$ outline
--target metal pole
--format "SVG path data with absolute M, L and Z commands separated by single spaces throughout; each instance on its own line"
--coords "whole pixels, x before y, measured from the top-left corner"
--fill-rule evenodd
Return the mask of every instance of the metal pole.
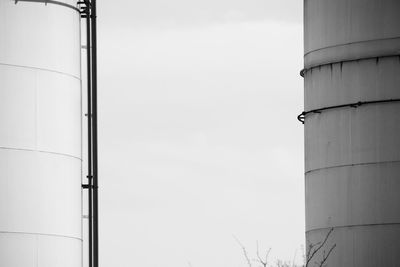
M 93 237 L 93 226 L 92 203 L 92 100 L 91 87 L 92 89 L 91 80 L 91 36 L 90 9 L 90 5 L 89 1 L 86 1 L 86 35 L 87 43 L 86 41 L 87 49 L 87 115 L 88 137 L 88 176 L 87 174 L 88 182 L 88 236 L 89 267 L 93 267 Z
M 93 259 L 94 267 L 99 267 L 98 250 L 98 137 L 97 114 L 97 32 L 96 15 L 97 17 L 96 8 L 96 0 L 91 0 L 91 23 L 92 57 L 92 106 L 93 140 Z

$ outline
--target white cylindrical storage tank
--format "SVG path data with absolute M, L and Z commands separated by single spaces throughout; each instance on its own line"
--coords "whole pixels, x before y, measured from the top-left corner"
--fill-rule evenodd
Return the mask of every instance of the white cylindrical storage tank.
M 80 15 L 74 0 L 66 0 L 52 1 L 46 4 L 39 1 L 26 1 L 0 0 L 0 266 L 9 267 L 82 267 L 81 180 L 81 94 L 80 47 Z
M 305 111 L 318 110 L 305 116 L 306 237 L 308 242 L 315 243 L 323 240 L 330 228 L 334 229 L 326 247 L 327 250 L 335 243 L 336 247 L 327 262 L 329 267 L 398 267 L 400 262 L 400 101 L 400 0 L 305 0 L 305 68 L 303 72 L 305 80 Z M 323 248 L 315 259 L 322 258 Z M 362 105 L 349 105 L 358 102 Z

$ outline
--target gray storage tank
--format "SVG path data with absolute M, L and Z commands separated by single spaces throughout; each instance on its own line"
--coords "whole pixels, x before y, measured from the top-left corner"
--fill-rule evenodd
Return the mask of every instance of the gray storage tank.
M 400 101 L 400 9 L 400 0 L 304 0 L 305 16 L 305 68 L 302 73 L 305 79 L 305 111 L 316 111 L 305 114 L 305 174 L 306 196 L 306 241 L 314 243 L 322 240 L 330 229 L 334 229 L 326 247 L 337 245 L 327 262 L 329 267 L 400 267 Z M 322 257 L 322 248 L 316 258 Z

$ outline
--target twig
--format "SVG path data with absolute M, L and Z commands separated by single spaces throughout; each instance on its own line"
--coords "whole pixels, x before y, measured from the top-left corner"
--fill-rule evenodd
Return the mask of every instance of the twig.
M 271 249 L 270 247 L 266 253 L 265 258 L 265 260 L 261 260 L 263 259 L 260 257 L 259 251 L 259 247 L 258 240 L 256 244 L 257 248 L 257 252 L 256 250 L 257 254 L 258 262 L 262 264 L 263 267 L 267 267 L 268 259 L 269 254 L 271 250 Z
M 310 244 L 308 254 L 307 252 L 307 257 L 306 266 L 304 267 L 309 267 L 309 264 L 319 250 L 324 246 L 332 232 L 333 232 L 333 228 L 331 228 L 325 237 L 325 238 L 322 243 L 320 242 L 316 244 Z M 321 244 L 318 247 L 313 250 L 313 248 L 317 246 L 317 244 Z M 329 251 L 331 252 L 336 245 L 334 245 L 334 247 Z M 325 262 L 327 258 L 326 258 L 324 262 Z
M 252 265 L 246 249 L 242 243 L 241 243 L 237 237 L 233 236 L 233 237 L 242 249 L 244 255 L 248 265 L 248 267 L 252 267 Z
M 294 267 L 295 267 L 295 262 L 297 254 L 297 248 L 296 250 L 293 257 L 291 266 Z
M 324 263 L 325 263 L 329 256 L 332 252 L 336 246 L 336 244 L 334 244 L 330 249 L 326 255 L 325 254 L 325 250 L 324 253 L 323 258 L 319 265 L 319 267 L 323 267 Z

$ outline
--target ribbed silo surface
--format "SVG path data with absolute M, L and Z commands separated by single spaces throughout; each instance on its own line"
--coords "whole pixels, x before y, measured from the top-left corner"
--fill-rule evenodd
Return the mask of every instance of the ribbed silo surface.
M 0 0 L 0 266 L 9 267 L 82 267 L 81 187 L 81 96 L 80 73 L 80 17 L 77 10 L 61 5 L 9 0 Z M 77 2 L 70 0 L 59 1 L 75 6 Z
M 334 229 L 326 248 L 336 243 L 336 247 L 327 262 L 329 267 L 396 267 L 400 265 L 400 103 L 395 101 L 334 108 L 317 113 L 310 113 L 305 116 L 306 228 L 307 242 L 315 243 L 323 240 L 330 227 Z M 400 0 L 305 0 L 305 111 L 364 101 L 389 100 L 400 99 Z

